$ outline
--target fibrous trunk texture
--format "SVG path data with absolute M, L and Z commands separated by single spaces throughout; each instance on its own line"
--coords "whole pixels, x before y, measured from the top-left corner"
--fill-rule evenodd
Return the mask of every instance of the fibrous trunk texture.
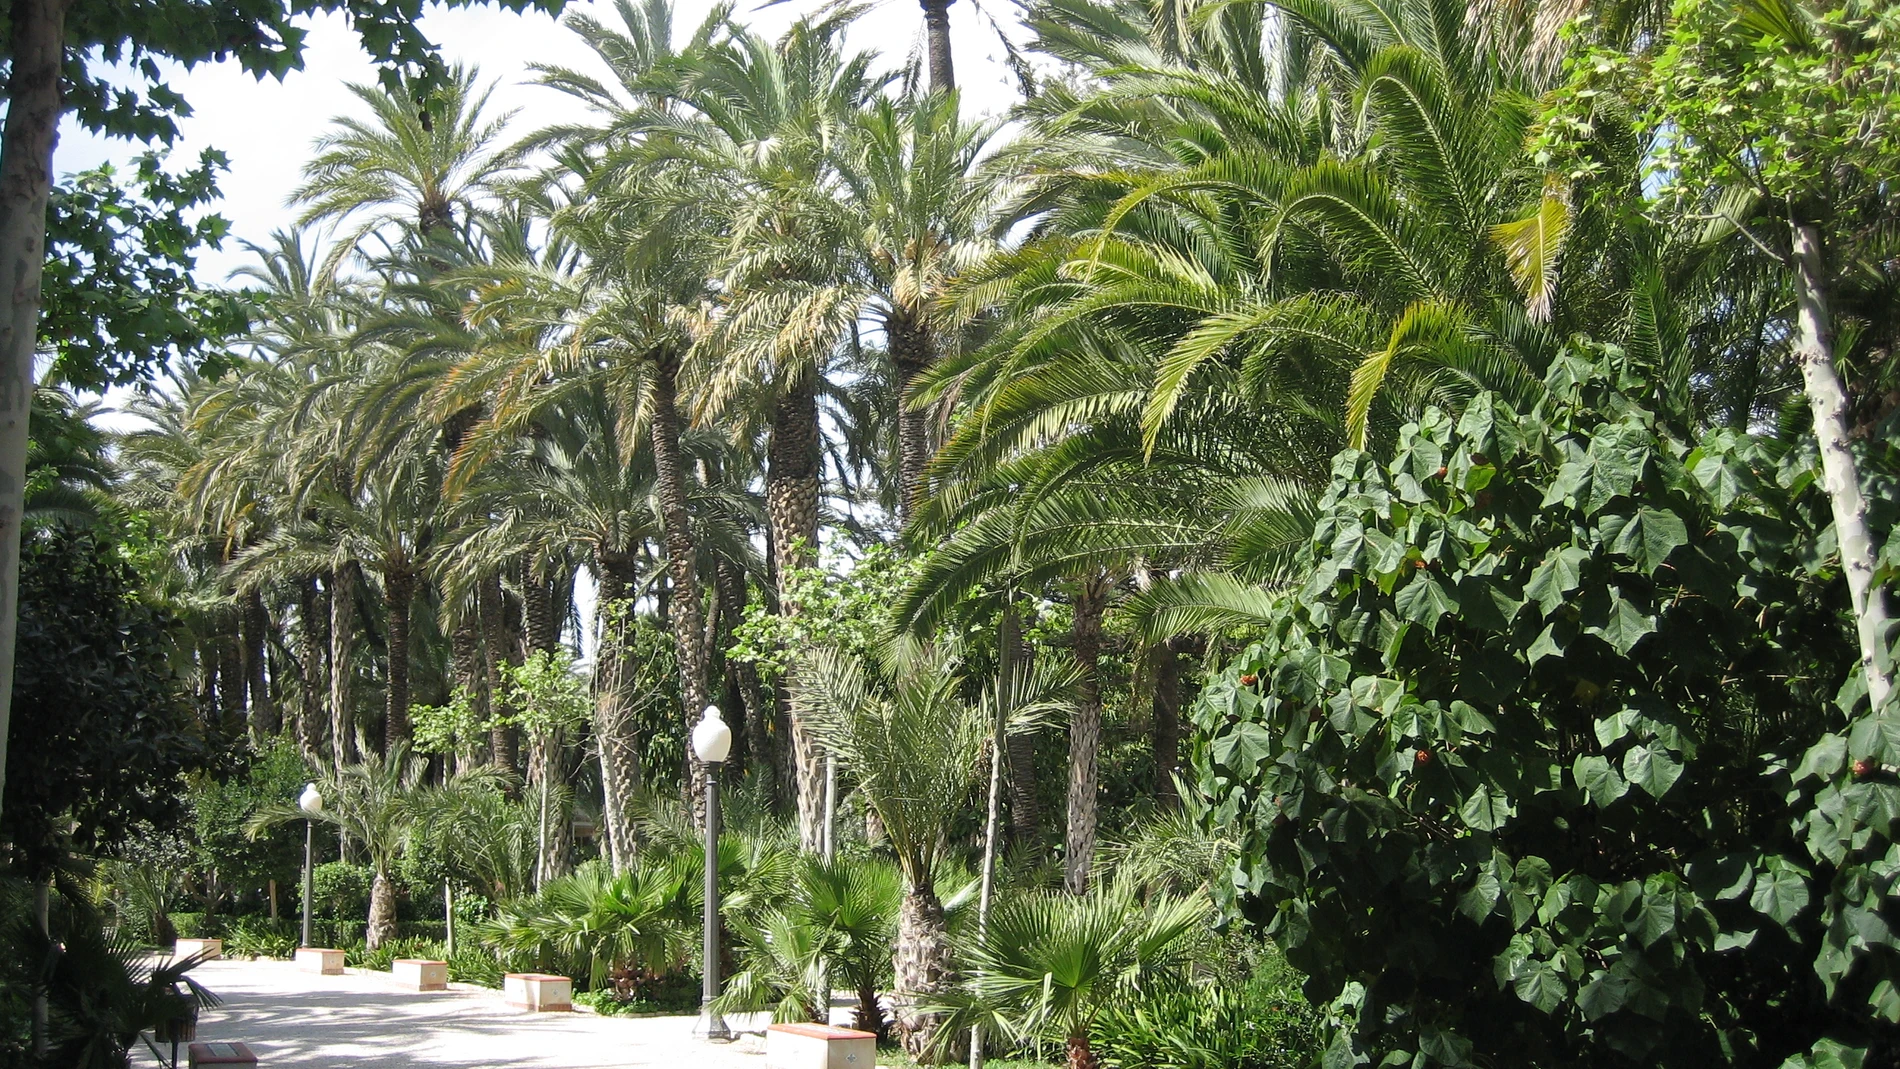
M 631 608 L 624 600 L 633 578 L 632 554 L 600 553 L 598 616 L 599 649 L 596 656 L 594 730 L 600 757 L 603 794 L 603 814 L 610 864 L 615 872 L 623 872 L 632 866 L 635 843 L 632 806 L 641 782 L 640 749 L 631 697 L 625 692 L 632 679 L 633 666 L 628 662 L 625 631 Z
M 393 571 L 384 576 L 384 600 L 386 613 L 388 668 L 383 748 L 387 752 L 398 745 L 412 741 L 409 713 L 410 696 L 409 647 L 411 606 L 413 602 L 415 577 L 404 571 Z
M 384 941 L 394 938 L 397 932 L 396 905 L 396 888 L 394 882 L 385 874 L 377 872 L 372 882 L 367 928 L 365 940 L 367 949 L 376 950 Z
M 1155 768 L 1154 793 L 1158 805 L 1164 808 L 1174 808 L 1179 802 L 1174 779 L 1179 766 L 1179 745 L 1181 700 L 1180 677 L 1181 640 L 1177 637 L 1153 647 L 1153 741 Z
M 301 676 L 303 692 L 299 706 L 299 741 L 305 753 L 314 756 L 320 752 L 327 729 L 323 714 L 326 681 L 325 660 L 328 637 L 327 604 L 317 576 L 311 576 L 303 581 L 299 594 Z
M 19 554 L 26 474 L 29 411 L 32 397 L 52 160 L 62 102 L 61 76 L 64 59 L 66 0 L 14 0 L 9 17 L 10 70 L 7 85 L 8 108 L 0 150 L 0 292 L 9 302 L 4 317 L 0 317 L 0 788 L 3 792 L 17 629 Z
M 1069 769 L 1065 847 L 1065 885 L 1072 894 L 1082 895 L 1087 888 L 1097 836 L 1098 755 L 1100 744 L 1102 707 L 1098 665 L 1102 623 L 1108 592 L 1107 579 L 1097 576 L 1079 582 L 1073 608 L 1072 648 L 1079 674 L 1076 702 L 1070 721 Z
M 559 648 L 561 614 L 554 607 L 557 599 L 553 583 L 527 574 L 522 585 L 525 644 L 531 653 L 554 654 Z M 557 728 L 531 739 L 528 772 L 531 800 L 539 806 L 544 783 L 550 798 L 560 795 L 571 780 L 567 757 L 567 731 Z M 551 802 L 545 818 L 544 834 L 538 841 L 537 875 L 543 881 L 567 874 L 572 842 L 572 824 L 566 807 Z
M 899 393 L 898 431 L 899 445 L 898 515 L 900 522 L 907 524 L 924 491 L 926 466 L 932 454 L 929 413 L 911 408 L 908 402 L 915 382 L 934 363 L 934 352 L 928 330 L 906 313 L 894 312 L 886 318 L 887 338 Z
M 242 602 L 241 629 L 243 665 L 249 697 L 249 714 L 251 737 L 254 744 L 261 745 L 279 732 L 281 725 L 276 703 L 270 691 L 267 673 L 267 647 L 271 621 L 259 591 L 252 589 L 246 592 Z
M 659 500 L 670 590 L 667 603 L 678 665 L 686 737 L 709 703 L 704 612 L 697 572 L 696 547 L 690 524 L 686 490 L 687 474 L 680 444 L 682 422 L 677 407 L 677 378 L 680 368 L 679 352 L 664 346 L 654 355 L 653 366 L 650 428 L 656 468 L 656 492 Z M 696 828 L 705 829 L 706 769 L 688 746 L 686 792 Z
M 519 663 L 518 648 L 514 641 L 514 630 L 508 627 L 500 574 L 496 572 L 484 578 L 479 585 L 478 602 L 482 632 L 485 674 L 491 714 L 498 718 L 506 711 L 503 673 L 505 668 Z M 519 730 L 514 725 L 497 723 L 491 730 L 491 750 L 493 763 L 504 772 L 517 774 L 519 761 Z
M 354 733 L 351 686 L 354 676 L 350 653 L 354 628 L 355 563 L 349 563 L 335 571 L 330 596 L 330 712 L 333 767 L 340 773 L 343 766 L 354 761 Z
M 924 1008 L 938 999 L 951 982 L 952 956 L 943 907 L 931 886 L 908 886 L 900 905 L 898 939 L 893 959 L 895 986 L 892 1000 L 895 1019 L 907 1053 L 920 1062 L 931 1063 L 938 1060 L 931 1046 L 943 1017 Z
M 919 0 L 925 19 L 931 92 L 947 92 L 955 87 L 955 81 L 947 10 L 954 0 Z
M 1797 346 L 1822 464 L 1823 483 L 1829 496 L 1844 573 L 1847 577 L 1871 708 L 1880 709 L 1892 690 L 1892 670 L 1881 647 L 1889 617 L 1883 588 L 1874 581 L 1877 552 L 1868 531 L 1865 502 L 1854 457 L 1848 448 L 1847 395 L 1835 365 L 1821 240 L 1818 228 L 1808 223 L 1792 224 L 1792 244 L 1797 280 Z
M 489 713 L 488 694 L 478 612 L 464 612 L 451 631 L 451 654 L 455 685 L 467 696 L 471 710 L 480 723 L 486 723 Z M 488 739 L 463 740 L 473 752 L 473 761 L 485 764 L 489 755 Z M 458 761 L 466 761 L 466 757 L 458 755 Z
M 780 584 L 795 569 L 811 566 L 816 561 L 819 490 L 819 440 L 815 379 L 809 374 L 782 388 L 776 401 L 768 451 L 767 506 L 775 568 Z M 794 712 L 790 723 L 800 843 L 804 850 L 813 854 L 822 850 L 824 777 L 821 757 L 816 740 Z M 796 691 L 796 671 L 787 671 L 781 676 L 780 693 L 787 696 Z M 796 612 L 796 608 L 781 598 L 780 613 Z
M 1066 1042 L 1068 1069 L 1098 1069 L 1099 1063 L 1093 1053 L 1091 1043 L 1086 1033 L 1068 1035 Z

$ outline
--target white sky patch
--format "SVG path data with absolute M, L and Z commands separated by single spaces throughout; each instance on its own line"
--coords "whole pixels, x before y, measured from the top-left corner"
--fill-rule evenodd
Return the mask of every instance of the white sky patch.
M 202 255 L 197 273 L 201 283 L 218 284 L 251 259 L 239 240 L 266 244 L 273 230 L 292 227 L 298 214 L 284 202 L 298 182 L 312 142 L 336 115 L 363 113 L 347 84 L 374 82 L 376 70 L 341 16 L 329 15 L 309 19 L 304 68 L 279 81 L 255 79 L 233 63 L 207 64 L 186 73 L 171 67 L 169 85 L 189 102 L 194 113 L 181 121 L 181 138 L 171 154 L 174 165 L 194 160 L 205 147 L 223 150 L 231 164 L 219 183 L 224 197 L 215 209 L 232 223 L 232 237 L 221 251 Z M 530 63 L 567 66 L 604 76 L 605 72 L 581 40 L 548 15 L 483 7 L 457 10 L 431 9 L 422 25 L 447 60 L 477 67 L 484 83 L 498 83 L 490 102 L 495 114 L 517 112 L 509 130 L 515 137 L 554 123 L 585 119 L 585 108 L 568 95 L 531 83 Z M 1003 0 L 979 10 L 971 0 L 960 0 L 950 8 L 956 69 L 966 114 L 1000 114 L 1016 102 L 1018 89 L 989 16 L 1004 24 L 1018 45 L 1029 36 Z M 850 47 L 881 51 L 888 66 L 899 67 L 919 52 L 923 15 L 913 0 L 882 0 L 860 17 L 847 36 Z M 61 175 L 135 157 L 145 146 L 94 136 L 65 121 L 55 156 L 55 172 Z M 823 0 L 795 0 L 761 9 L 742 3 L 738 20 L 774 36 L 800 15 L 819 11 Z M 713 7 L 711 0 L 679 0 L 675 10 L 677 36 L 689 34 Z M 585 12 L 608 26 L 621 25 L 611 3 L 584 0 L 568 4 L 569 12 Z

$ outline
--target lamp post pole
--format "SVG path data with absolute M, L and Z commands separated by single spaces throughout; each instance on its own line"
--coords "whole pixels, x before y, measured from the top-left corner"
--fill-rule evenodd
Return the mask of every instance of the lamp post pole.
M 314 817 L 323 810 L 323 799 L 315 784 L 308 783 L 299 798 L 299 806 L 306 814 L 306 836 L 302 895 L 301 946 L 308 947 L 312 945 L 312 897 Z
M 718 844 L 720 824 L 719 772 L 731 746 L 731 732 L 720 716 L 718 707 L 709 705 L 693 731 L 692 742 L 696 756 L 706 765 L 706 806 L 702 985 L 702 1016 L 708 1040 L 730 1041 L 733 1037 L 721 1014 L 712 1007 L 720 989 L 719 938 Z

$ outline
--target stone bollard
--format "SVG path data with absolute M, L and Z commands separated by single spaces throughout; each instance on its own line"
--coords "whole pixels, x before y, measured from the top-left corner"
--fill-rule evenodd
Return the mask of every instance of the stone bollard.
M 340 975 L 344 973 L 345 952 L 341 949 L 301 947 L 295 951 L 295 963 L 299 971 L 324 975 Z
M 543 974 L 506 974 L 504 981 L 504 995 L 506 1003 L 513 1008 L 534 1012 L 572 1011 L 572 983 L 569 977 Z
M 876 1062 L 876 1035 L 869 1032 L 818 1024 L 781 1023 L 770 1025 L 767 1030 L 766 1069 L 874 1069 Z
M 446 991 L 448 982 L 448 967 L 445 961 L 421 959 L 396 959 L 392 964 L 392 975 L 397 982 L 406 988 L 418 991 Z
M 206 960 L 215 960 L 221 958 L 222 950 L 222 940 L 214 938 L 179 938 L 175 940 L 173 954 L 176 959 L 204 952 Z
M 188 1049 L 188 1065 L 193 1069 L 202 1066 L 255 1066 L 259 1060 L 244 1043 L 217 1042 L 213 1043 L 192 1043 Z

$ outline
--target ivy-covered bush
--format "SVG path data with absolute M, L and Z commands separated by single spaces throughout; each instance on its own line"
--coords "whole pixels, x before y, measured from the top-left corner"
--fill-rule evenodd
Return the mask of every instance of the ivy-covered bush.
M 1403 429 L 1389 465 L 1357 451 L 1339 455 L 1305 562 L 1310 581 L 1284 599 L 1271 632 L 1210 683 L 1197 707 L 1196 781 L 1214 822 L 1242 848 L 1225 891 L 1226 906 L 1268 929 L 1331 1015 L 1325 1065 L 1772 1066 L 1808 1051 L 1885 1043 L 1900 997 L 1884 978 L 1895 945 L 1885 893 L 1900 865 L 1889 827 L 1900 812 L 1900 720 L 1844 732 L 1866 710 L 1845 586 L 1837 572 L 1827 503 L 1808 458 L 1734 431 L 1691 437 L 1645 405 L 1648 389 L 1613 352 L 1598 363 L 1576 353 L 1556 360 L 1537 410 L 1522 415 L 1481 394 L 1456 418 L 1435 410 Z M 1891 525 L 1892 480 L 1872 478 L 1881 537 Z

